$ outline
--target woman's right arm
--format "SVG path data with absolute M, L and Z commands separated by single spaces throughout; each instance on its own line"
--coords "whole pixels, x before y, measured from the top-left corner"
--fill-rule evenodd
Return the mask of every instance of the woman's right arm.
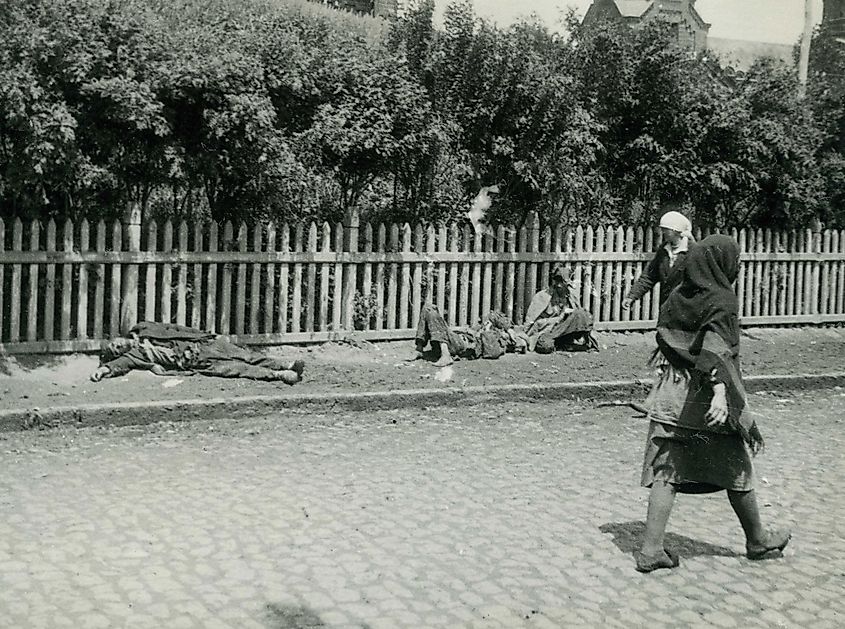
M 651 291 L 656 284 L 660 282 L 660 259 L 664 250 L 660 249 L 652 258 L 649 262 L 645 270 L 635 282 L 628 294 L 622 302 L 622 307 L 627 310 L 635 302 Z

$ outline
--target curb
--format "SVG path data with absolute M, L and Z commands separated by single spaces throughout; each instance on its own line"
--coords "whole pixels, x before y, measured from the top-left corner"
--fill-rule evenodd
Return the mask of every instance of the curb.
M 325 394 L 300 394 L 176 400 L 141 403 L 110 403 L 52 407 L 48 409 L 15 409 L 0 411 L 0 432 L 6 432 L 63 426 L 81 427 L 143 425 L 165 421 L 191 421 L 267 415 L 281 411 L 296 413 L 328 411 L 333 412 L 388 410 L 437 406 L 470 405 L 510 401 L 588 400 L 597 402 L 630 398 L 645 395 L 651 384 L 651 380 L 638 379 L 618 381 L 596 381 L 579 383 L 525 384 L 492 387 L 480 386 L 457 388 L 400 390 L 373 392 Z M 747 392 L 812 390 L 845 385 L 845 373 L 822 374 L 760 375 L 744 378 Z

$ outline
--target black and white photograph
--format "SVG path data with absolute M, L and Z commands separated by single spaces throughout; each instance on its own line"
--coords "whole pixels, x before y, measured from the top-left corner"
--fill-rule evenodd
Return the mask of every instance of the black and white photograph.
M 719 628 L 836 629 L 845 622 L 845 331 L 845 0 L 0 0 L 0 629 L 420 629 Z

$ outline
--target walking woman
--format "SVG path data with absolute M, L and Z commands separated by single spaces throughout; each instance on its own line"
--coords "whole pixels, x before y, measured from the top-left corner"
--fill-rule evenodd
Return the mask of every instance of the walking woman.
M 738 302 L 732 286 L 738 274 L 739 247 L 732 237 L 713 235 L 690 247 L 680 283 L 666 299 L 660 310 L 655 357 L 660 375 L 648 403 L 651 418 L 643 468 L 642 485 L 651 489 L 644 538 L 640 551 L 635 553 L 637 569 L 642 572 L 678 566 L 678 557 L 664 549 L 664 534 L 676 493 L 709 493 L 724 489 L 745 533 L 747 558 L 762 559 L 771 551 L 783 550 L 792 535 L 786 530 L 766 531 L 761 524 L 754 487 L 754 476 L 751 458 L 763 448 L 763 439 L 755 423 L 744 410 L 745 398 L 739 363 Z
M 627 296 L 622 300 L 622 308 L 627 311 L 633 304 L 651 291 L 655 285 L 659 284 L 659 303 L 662 304 L 680 280 L 684 262 L 690 243 L 694 242 L 691 223 L 687 217 L 676 211 L 668 211 L 662 215 L 659 224 L 663 238 L 663 244 L 650 261 L 645 270 L 637 279 L 632 286 Z

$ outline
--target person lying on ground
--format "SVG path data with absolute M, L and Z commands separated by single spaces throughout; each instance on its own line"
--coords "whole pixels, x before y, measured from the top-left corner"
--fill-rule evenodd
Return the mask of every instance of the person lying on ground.
M 650 421 L 640 484 L 650 489 L 647 519 L 641 548 L 635 553 L 637 571 L 644 572 L 679 566 L 678 556 L 664 546 L 665 530 L 677 493 L 706 493 L 726 490 L 729 501 L 745 533 L 747 558 L 763 559 L 773 551 L 783 551 L 792 535 L 787 529 L 767 530 L 762 524 L 755 491 L 755 476 L 751 458 L 763 448 L 764 442 L 756 423 L 745 408 L 746 398 L 740 370 L 739 347 L 738 301 L 733 286 L 738 274 L 739 246 L 731 237 L 715 234 L 690 247 L 681 282 L 671 291 L 660 310 L 655 357 L 659 376 L 646 404 Z
M 663 214 L 659 223 L 663 238 L 663 244 L 649 262 L 643 274 L 635 281 L 628 294 L 622 301 L 622 308 L 628 310 L 632 304 L 640 299 L 651 291 L 655 285 L 660 284 L 659 295 L 659 303 L 662 304 L 676 285 L 680 282 L 684 263 L 690 243 L 694 241 L 691 222 L 682 214 L 676 211 L 670 211 Z
M 506 352 L 525 352 L 527 348 L 527 338 L 516 328 L 511 320 L 499 311 L 491 311 L 480 325 L 450 329 L 443 316 L 433 304 L 425 303 L 421 310 L 415 340 L 416 352 L 409 360 L 423 359 L 425 347 L 429 345 L 439 350 L 439 357 L 434 366 L 442 367 L 452 364 L 455 358 L 468 360 L 480 358 L 496 359 Z
M 91 380 L 97 382 L 104 378 L 118 377 L 132 370 L 146 370 L 158 375 L 202 375 L 229 378 L 244 378 L 265 381 L 280 381 L 290 385 L 301 381 L 304 365 L 302 360 L 290 361 L 269 357 L 235 344 L 224 337 L 189 327 L 165 323 L 141 322 L 131 329 L 128 337 L 118 337 L 103 344 L 100 356 L 100 366 L 91 375 Z
M 593 318 L 590 312 L 582 308 L 574 291 L 569 271 L 561 265 L 555 265 L 549 275 L 549 286 L 535 294 L 530 304 L 525 318 L 524 327 L 529 340 L 529 349 L 538 353 L 547 354 L 559 350 L 571 351 L 586 350 L 598 350 L 598 344 L 592 335 Z

